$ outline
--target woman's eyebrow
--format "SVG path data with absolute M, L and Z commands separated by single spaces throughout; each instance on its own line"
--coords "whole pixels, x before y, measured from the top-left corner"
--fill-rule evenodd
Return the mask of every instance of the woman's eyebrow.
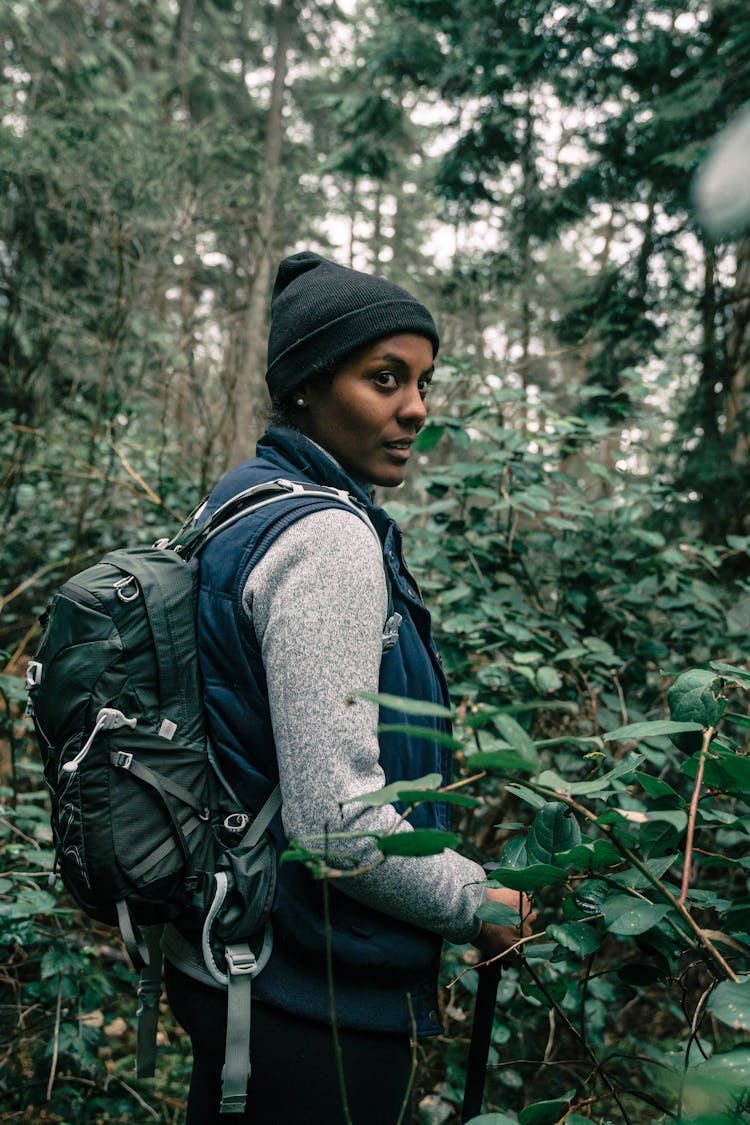
M 411 366 L 401 357 L 394 353 L 384 352 L 373 357 L 371 362 L 376 363 L 387 361 L 405 371 L 409 371 Z M 434 374 L 436 365 L 432 364 L 420 374 L 420 377 L 430 376 Z

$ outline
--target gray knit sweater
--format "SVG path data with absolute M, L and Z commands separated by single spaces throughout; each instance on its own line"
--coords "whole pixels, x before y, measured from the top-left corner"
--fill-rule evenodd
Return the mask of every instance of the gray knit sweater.
M 244 606 L 260 643 L 266 675 L 283 799 L 282 815 L 286 836 L 321 842 L 326 831 L 384 834 L 399 820 L 393 805 L 368 809 L 356 802 L 340 806 L 341 801 L 383 787 L 377 732 L 378 705 L 350 699 L 355 691 L 377 692 L 383 628 L 387 613 L 387 594 L 381 552 L 371 532 L 354 513 L 332 509 L 308 515 L 283 531 L 250 574 L 244 592 Z M 337 888 L 376 909 L 436 933 L 453 942 L 469 941 L 479 930 L 474 914 L 484 897 L 482 867 L 452 850 L 430 857 L 391 857 L 367 873 L 338 880 Z M 335 845 L 366 868 L 380 856 L 370 836 L 360 836 Z M 399 824 L 398 831 L 411 831 L 407 822 Z

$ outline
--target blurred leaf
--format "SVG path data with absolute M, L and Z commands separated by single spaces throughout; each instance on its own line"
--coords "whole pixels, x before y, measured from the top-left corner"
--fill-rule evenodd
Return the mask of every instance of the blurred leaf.
M 707 1006 L 707 1010 L 724 1023 L 736 1030 L 743 1030 L 750 1031 L 750 978 L 746 978 L 737 983 L 726 980 L 719 983 L 711 994 Z
M 384 855 L 423 856 L 438 854 L 446 849 L 454 849 L 458 843 L 458 838 L 454 833 L 435 829 L 425 828 L 402 832 L 376 838 L 377 847 Z
M 439 802 L 467 808 L 476 808 L 480 806 L 480 801 L 467 795 L 454 791 L 414 790 L 400 790 L 398 792 L 398 800 L 404 803 L 429 803 Z
M 534 890 L 544 886 L 556 885 L 565 882 L 567 874 L 564 869 L 551 864 L 537 863 L 523 868 L 498 867 L 488 874 L 488 879 L 511 889 L 527 891 Z
M 458 739 L 444 732 L 430 727 L 411 724 L 386 723 L 377 725 L 377 733 L 402 733 L 418 739 L 435 743 L 457 751 L 462 750 L 464 746 Z
M 737 677 L 741 679 L 750 681 L 750 671 L 745 668 L 740 668 L 735 665 L 711 661 L 710 667 L 721 674 L 725 674 L 733 677 Z
M 500 926 L 518 926 L 521 920 L 518 910 L 498 901 L 487 900 L 475 911 L 475 917 L 492 924 Z
M 630 753 L 626 758 L 606 774 L 602 774 L 588 780 L 580 781 L 568 781 L 552 770 L 545 771 L 536 778 L 538 784 L 567 796 L 596 794 L 603 796 L 605 792 L 611 790 L 613 782 L 630 773 L 643 761 L 643 757 Z
M 399 794 L 408 794 L 413 791 L 434 790 L 443 784 L 442 774 L 432 773 L 413 780 L 404 780 L 393 782 L 379 790 L 358 796 L 349 798 L 339 802 L 343 805 L 355 802 L 371 807 L 378 807 L 389 804 L 401 799 Z
M 0 903 L 0 917 L 18 919 L 51 912 L 58 906 L 56 897 L 48 892 L 40 890 L 25 890 L 15 901 Z
M 418 452 L 426 452 L 433 448 L 438 442 L 445 432 L 446 426 L 427 423 L 417 436 L 413 448 Z
M 387 708 L 407 714 L 419 716 L 451 718 L 454 713 L 451 709 L 439 704 L 404 698 L 385 693 L 378 693 L 359 691 L 355 693 L 355 698 L 379 704 L 382 708 Z
M 576 1090 L 570 1090 L 559 1098 L 540 1102 L 524 1107 L 519 1113 L 518 1119 L 519 1125 L 556 1125 L 569 1107 L 571 1100 L 574 1096 Z
M 503 772 L 519 772 L 529 774 L 536 768 L 535 763 L 529 761 L 521 751 L 511 749 L 501 750 L 483 751 L 467 755 L 465 760 L 466 768 L 471 772 L 478 770 L 497 770 Z M 541 803 L 544 803 L 544 798 L 541 798 Z
M 633 723 L 605 733 L 602 737 L 604 742 L 637 740 L 685 732 L 700 732 L 704 727 L 697 721 L 656 720 Z

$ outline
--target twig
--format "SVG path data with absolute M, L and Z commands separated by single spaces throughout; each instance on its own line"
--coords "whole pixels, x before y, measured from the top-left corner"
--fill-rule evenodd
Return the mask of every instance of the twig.
M 528 942 L 540 939 L 547 935 L 543 932 L 531 934 L 521 938 L 516 942 L 501 953 L 487 959 L 468 966 L 464 969 L 445 986 L 451 989 L 465 974 L 482 968 L 486 966 L 502 960 L 516 952 Z
M 683 871 L 679 901 L 683 906 L 686 901 L 690 883 L 690 874 L 691 870 L 694 838 L 698 807 L 704 771 L 706 755 L 715 730 L 715 727 L 708 727 L 704 732 L 697 771 L 690 805 L 687 828 Z
M 30 641 L 39 627 L 39 622 L 35 620 L 25 634 L 10 657 L 3 670 L 3 674 L 11 674 L 15 666 L 22 657 Z
M 631 1125 L 630 1119 L 620 1099 L 617 1089 L 587 1041 L 562 1009 L 559 1004 L 549 992 L 544 983 L 532 966 L 526 961 L 525 966 L 534 982 L 545 997 L 551 1009 L 555 1011 L 562 1020 L 567 1028 L 580 1044 L 582 1048 L 594 1066 L 594 1073 L 598 1073 L 606 1084 L 621 1113 L 626 1125 Z
M 349 1108 L 343 1064 L 343 1057 L 340 1039 L 338 1032 L 333 976 L 332 929 L 330 916 L 329 888 L 327 879 L 322 879 L 324 921 L 326 940 L 325 954 L 327 979 L 329 995 L 329 1008 L 331 1020 L 336 1067 L 344 1119 L 346 1125 L 353 1125 Z
M 549 1030 L 548 1037 L 544 1052 L 543 1061 L 543 1065 L 549 1065 L 554 1044 L 556 1028 L 556 1014 L 554 1008 L 548 1009 L 548 1016 Z
M 46 1097 L 47 1102 L 51 1100 L 55 1078 L 59 1054 L 59 1043 L 61 1016 L 62 986 L 62 974 L 58 974 L 59 976 L 57 996 L 51 1067 L 47 1086 Z
M 418 1062 L 417 1047 L 417 1036 L 416 1019 L 414 1013 L 411 994 L 407 992 L 406 997 L 410 1020 L 411 1030 L 410 1040 L 411 1054 L 411 1066 L 409 1078 L 402 1103 L 396 1123 L 396 1125 L 402 1125 L 405 1115 L 408 1109 L 417 1069 Z
M 163 501 L 131 464 L 127 458 L 124 452 L 114 440 L 109 439 L 108 444 L 120 461 L 127 474 L 134 480 L 153 503 L 158 506 L 165 506 Z
M 159 1116 L 157 1111 L 145 1101 L 145 1099 L 133 1088 L 120 1078 L 115 1080 L 154 1118 L 158 1120 Z
M 622 724 L 627 726 L 628 720 L 628 715 L 626 702 L 622 688 L 616 671 L 612 669 L 612 676 L 616 689 L 620 705 Z
M 691 1032 L 686 1046 L 684 1063 L 680 1081 L 678 1099 L 678 1119 L 682 1119 L 685 1084 L 689 1065 L 690 1052 L 693 1042 L 698 1040 L 698 1034 L 705 1012 L 705 1007 L 711 993 L 716 986 L 716 982 L 712 982 L 704 991 L 698 1000 L 691 1024 Z M 705 1054 L 701 1048 L 701 1053 Z

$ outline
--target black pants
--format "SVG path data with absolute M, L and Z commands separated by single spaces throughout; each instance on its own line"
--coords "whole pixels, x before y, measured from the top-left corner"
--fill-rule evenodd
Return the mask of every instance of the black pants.
M 245 1114 L 219 1115 L 221 1074 L 224 1058 L 226 1022 L 226 993 L 194 981 L 167 962 L 165 968 L 168 997 L 175 1017 L 191 1038 L 194 1060 L 185 1125 L 345 1125 L 331 1028 L 254 1000 L 251 1025 L 251 1073 Z M 411 1077 L 411 1050 L 408 1036 L 378 1032 L 339 1030 L 348 1102 L 352 1125 L 396 1125 Z M 403 1116 L 403 1125 L 412 1120 L 409 1106 Z

